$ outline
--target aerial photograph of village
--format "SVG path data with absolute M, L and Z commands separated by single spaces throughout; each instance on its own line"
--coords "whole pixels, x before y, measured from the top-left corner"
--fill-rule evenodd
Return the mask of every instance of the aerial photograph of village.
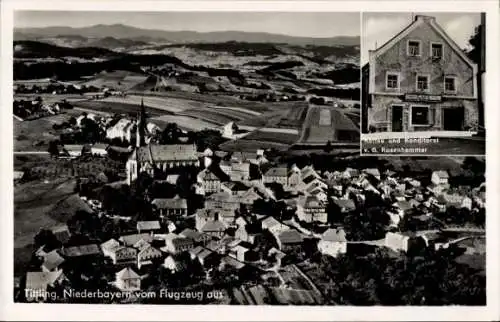
M 355 12 L 156 12 L 16 11 L 14 17 L 13 63 L 14 215 L 14 302 L 36 303 L 275 305 L 486 305 L 485 158 L 477 156 L 360 156 L 361 108 L 361 13 Z

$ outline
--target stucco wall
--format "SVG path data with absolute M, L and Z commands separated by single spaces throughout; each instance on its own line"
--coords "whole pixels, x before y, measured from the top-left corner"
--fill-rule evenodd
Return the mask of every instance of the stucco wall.
M 430 75 L 430 91 L 427 93 L 439 95 L 444 93 L 444 75 L 451 75 L 456 76 L 456 85 L 457 91 L 456 95 L 461 96 L 473 96 L 474 92 L 474 84 L 475 80 L 473 68 L 466 63 L 440 36 L 428 23 L 423 23 L 398 42 L 392 47 L 375 59 L 375 68 L 371 68 L 371 72 L 375 72 L 375 86 L 369 92 L 386 92 L 395 90 L 386 90 L 385 86 L 386 76 L 387 72 L 400 72 L 400 92 L 404 93 L 416 91 L 415 85 L 417 72 Z M 407 55 L 407 44 L 408 40 L 421 40 L 421 56 L 417 57 L 412 57 Z M 430 50 L 431 42 L 443 43 L 443 56 L 441 60 L 433 60 L 430 55 Z

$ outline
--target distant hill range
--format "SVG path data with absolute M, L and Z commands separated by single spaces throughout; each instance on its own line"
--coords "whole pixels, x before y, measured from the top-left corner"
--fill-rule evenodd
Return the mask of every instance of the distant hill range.
M 356 47 L 360 46 L 360 36 L 341 36 L 325 38 L 299 37 L 261 32 L 223 31 L 212 32 L 178 31 L 171 31 L 137 28 L 121 24 L 105 25 L 100 24 L 93 26 L 78 28 L 59 26 L 39 28 L 15 28 L 14 33 L 14 40 L 28 40 L 41 41 L 67 47 L 96 47 L 112 49 L 138 47 L 153 44 L 211 43 L 218 43 L 231 41 L 253 43 L 269 43 L 305 46 L 306 45 L 343 47 L 341 46 Z

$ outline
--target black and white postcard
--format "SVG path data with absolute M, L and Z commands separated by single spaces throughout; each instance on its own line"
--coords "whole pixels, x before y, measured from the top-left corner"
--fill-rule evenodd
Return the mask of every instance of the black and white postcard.
M 377 12 L 377 2 L 231 2 L 201 1 L 177 2 L 90 2 L 40 4 L 8 1 L 2 8 L 2 94 L 5 149 L 2 230 L 2 281 L 5 319 L 166 320 L 322 320 L 495 319 L 498 296 L 498 258 L 493 258 L 498 244 L 497 183 L 498 150 L 486 152 L 486 135 L 495 135 L 494 106 L 498 106 L 498 44 L 498 9 L 486 1 L 450 6 L 448 1 L 412 7 L 390 1 L 391 12 Z

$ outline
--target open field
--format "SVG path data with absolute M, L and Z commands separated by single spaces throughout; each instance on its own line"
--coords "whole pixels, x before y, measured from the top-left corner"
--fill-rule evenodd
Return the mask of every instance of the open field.
M 305 118 L 308 108 L 308 104 L 301 102 L 303 103 L 289 103 L 288 106 L 271 112 L 263 113 L 262 115 L 251 118 L 241 122 L 241 125 L 260 127 L 270 127 L 283 128 L 300 129 Z
M 222 95 L 209 95 L 197 93 L 175 91 L 155 92 L 152 91 L 148 92 L 130 92 L 130 94 L 139 95 L 144 95 L 144 97 L 157 97 L 173 99 L 186 100 L 193 102 L 214 104 L 220 106 L 238 107 L 261 113 L 275 109 L 280 109 L 286 106 L 281 103 L 268 103 L 244 101 L 232 96 Z M 203 106 L 201 103 L 199 106 Z
M 37 98 L 37 97 L 41 97 L 44 103 L 51 104 L 65 100 L 69 102 L 75 102 L 80 101 L 87 100 L 88 98 L 82 95 L 76 94 L 56 94 L 58 95 L 51 94 L 47 94 L 44 93 L 40 94 L 15 94 L 14 99 L 15 100 L 33 100 Z
M 127 114 L 135 118 L 140 109 L 140 105 L 132 104 L 128 103 L 114 102 L 99 100 L 90 100 L 88 101 L 83 101 L 74 103 L 75 107 L 79 107 L 91 110 L 101 111 L 112 114 Z M 171 113 L 167 111 L 147 106 L 146 111 L 149 115 L 153 117 Z
M 244 140 L 250 140 L 263 142 L 267 142 L 283 144 L 292 144 L 296 142 L 299 137 L 298 134 L 287 133 L 279 132 L 275 132 L 261 131 L 257 130 L 244 137 Z
M 79 83 L 79 85 L 94 86 L 99 88 L 106 87 L 111 88 L 117 90 L 125 91 L 145 82 L 148 76 L 141 74 L 127 71 L 117 70 L 118 71 L 107 72 L 103 72 L 97 75 L 93 78 L 84 82 Z
M 199 131 L 205 129 L 221 130 L 221 127 L 217 124 L 204 120 L 186 116 L 176 115 L 164 115 L 147 119 L 151 122 L 157 125 L 161 128 L 164 129 L 167 123 L 176 123 L 178 127 L 184 130 L 190 130 Z
M 240 151 L 249 152 L 254 152 L 258 149 L 265 149 L 272 148 L 283 151 L 288 149 L 290 145 L 281 143 L 267 141 L 249 140 L 245 138 L 227 142 L 220 145 L 220 149 L 223 151 L 234 152 Z
M 341 110 L 329 107 L 315 106 L 311 106 L 308 111 L 303 125 L 302 132 L 299 142 L 307 144 L 324 144 L 328 141 L 354 141 L 359 140 L 359 129 Z
M 48 143 L 52 140 L 59 139 L 59 135 L 57 133 L 52 127 L 53 125 L 67 121 L 71 116 L 75 116 L 81 114 L 81 111 L 73 110 L 66 110 L 65 113 L 51 116 L 48 116 L 33 120 L 19 121 L 17 119 L 13 119 L 14 151 L 46 151 L 48 147 Z

